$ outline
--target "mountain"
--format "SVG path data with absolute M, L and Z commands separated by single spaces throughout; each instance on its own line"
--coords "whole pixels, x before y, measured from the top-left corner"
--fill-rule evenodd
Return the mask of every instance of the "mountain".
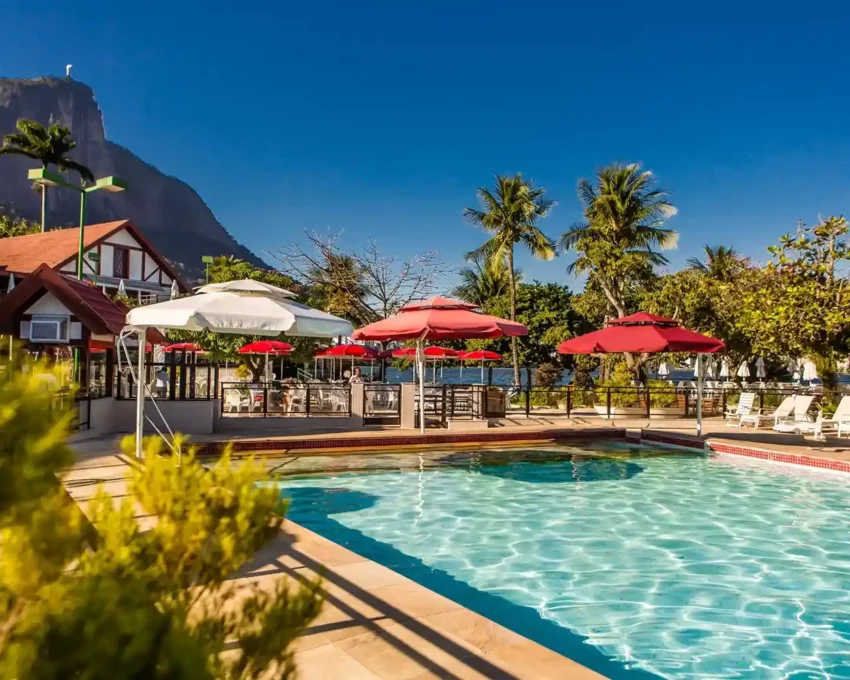
M 45 125 L 55 122 L 71 128 L 77 147 L 71 155 L 91 169 L 96 177 L 115 175 L 127 181 L 130 189 L 119 194 L 92 193 L 87 200 L 87 223 L 94 223 L 129 218 L 161 251 L 168 259 L 182 266 L 188 274 L 198 274 L 204 270 L 200 258 L 205 255 L 231 255 L 259 266 L 269 266 L 229 234 L 195 190 L 180 179 L 170 176 L 142 160 L 131 151 L 106 139 L 102 113 L 89 86 L 68 78 L 45 77 L 33 79 L 0 79 L 0 136 L 14 132 L 17 119 L 28 118 Z M 22 157 L 2 156 L 0 160 L 0 204 L 10 206 L 20 215 L 40 222 L 40 195 L 27 179 L 27 169 L 39 166 L 36 162 Z M 53 227 L 79 224 L 79 197 L 73 191 L 58 188 L 48 191 L 47 226 Z

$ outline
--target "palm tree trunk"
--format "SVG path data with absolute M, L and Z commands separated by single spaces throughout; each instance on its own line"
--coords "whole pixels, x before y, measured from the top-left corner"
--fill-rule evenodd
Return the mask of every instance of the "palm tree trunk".
M 514 265 L 513 248 L 511 247 L 508 251 L 509 290 L 510 296 L 510 321 L 516 321 L 516 281 Z M 514 384 L 520 386 L 520 376 L 518 346 L 518 340 L 514 335 L 511 339 L 514 374 Z

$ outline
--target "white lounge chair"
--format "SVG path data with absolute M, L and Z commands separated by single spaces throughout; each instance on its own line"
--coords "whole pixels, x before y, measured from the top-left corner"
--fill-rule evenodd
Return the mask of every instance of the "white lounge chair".
M 727 422 L 727 426 L 732 426 L 740 428 L 743 422 L 752 422 L 751 416 L 758 418 L 761 414 L 761 409 L 756 409 L 755 414 L 753 409 L 755 397 L 755 393 L 749 392 L 744 392 L 740 394 L 738 405 L 734 408 L 727 408 L 726 414 Z M 746 421 L 742 420 L 747 417 Z
M 819 440 L 825 440 L 824 429 L 837 429 L 837 437 L 842 437 L 845 430 L 850 430 L 850 396 L 844 395 L 841 400 L 835 412 L 831 418 L 823 418 L 821 414 L 814 422 L 805 423 L 801 423 L 798 431 L 800 434 L 811 433 Z
M 224 393 L 225 409 L 229 412 L 236 412 L 238 413 L 244 408 L 249 411 L 250 405 L 250 398 L 239 389 L 237 388 L 225 388 Z
M 744 416 L 740 416 L 740 425 L 752 423 L 756 430 L 765 421 L 769 422 L 772 421 L 774 426 L 790 417 L 794 410 L 795 396 L 787 396 L 773 412 L 768 414 L 762 414 L 760 409 L 758 413 L 751 413 Z
M 789 416 L 781 420 L 777 418 L 773 428 L 776 432 L 795 433 L 799 434 L 803 431 L 813 431 L 809 429 L 815 423 L 808 417 L 808 410 L 815 396 L 807 395 L 795 395 L 793 405 L 793 419 Z

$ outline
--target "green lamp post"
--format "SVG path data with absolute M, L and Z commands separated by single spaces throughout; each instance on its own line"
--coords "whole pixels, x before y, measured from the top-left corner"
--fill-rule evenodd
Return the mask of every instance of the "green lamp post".
M 93 282 L 96 287 L 97 283 L 97 280 L 99 256 L 98 252 L 94 251 L 88 253 L 88 258 L 91 263 L 92 261 L 94 274 L 93 277 Z
M 206 255 L 201 257 L 201 259 L 205 266 L 205 283 L 209 284 L 209 278 L 210 266 L 213 264 L 214 260 L 213 256 Z
M 77 278 L 83 280 L 84 235 L 86 208 L 86 199 L 88 194 L 97 191 L 105 191 L 111 193 L 117 193 L 127 189 L 127 183 L 118 177 L 110 176 L 98 179 L 95 184 L 89 187 L 74 185 L 65 181 L 62 176 L 45 168 L 31 169 L 28 174 L 28 179 L 44 187 L 62 186 L 79 192 L 81 197 L 80 208 L 79 239 L 77 262 Z

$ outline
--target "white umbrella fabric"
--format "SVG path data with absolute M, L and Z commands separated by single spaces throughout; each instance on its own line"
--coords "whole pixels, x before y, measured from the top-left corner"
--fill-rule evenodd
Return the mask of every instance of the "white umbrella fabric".
M 724 358 L 721 360 L 721 364 L 720 371 L 718 377 L 721 378 L 728 378 L 730 375 L 730 366 L 728 360 Z
M 121 279 L 118 286 L 117 291 L 117 295 L 121 297 L 127 297 L 126 289 L 124 279 Z
M 809 382 L 813 380 L 818 378 L 816 367 L 813 361 L 807 359 L 804 361 L 802 369 L 802 380 Z
M 799 372 L 799 364 L 797 360 L 792 358 L 789 361 L 787 365 L 787 371 L 792 374 Z
M 750 377 L 751 375 L 750 369 L 748 363 L 745 361 L 741 363 L 741 364 L 736 372 L 737 377 L 745 379 Z
M 667 378 L 672 372 L 672 365 L 668 362 L 664 361 L 658 366 L 657 376 Z
M 180 290 L 176 280 L 172 282 L 170 293 L 170 298 L 175 300 L 178 296 L 179 298 Z
M 247 279 L 201 286 L 195 295 L 175 299 L 130 310 L 126 317 L 127 326 L 139 336 L 138 376 L 144 376 L 144 349 L 146 328 L 173 329 L 193 331 L 209 330 L 213 332 L 273 336 L 284 333 L 291 336 L 325 337 L 348 336 L 353 332 L 353 325 L 346 320 L 309 307 L 294 300 L 295 295 L 289 291 L 257 281 Z M 136 456 L 140 459 L 144 424 L 144 392 L 142 381 L 138 379 L 136 423 Z
M 756 361 L 755 368 L 756 366 L 756 377 L 763 380 L 766 376 L 766 368 L 764 360 L 761 356 Z
M 11 293 L 14 289 L 16 284 L 15 283 L 15 278 L 13 273 L 10 273 L 6 291 L 7 293 Z

